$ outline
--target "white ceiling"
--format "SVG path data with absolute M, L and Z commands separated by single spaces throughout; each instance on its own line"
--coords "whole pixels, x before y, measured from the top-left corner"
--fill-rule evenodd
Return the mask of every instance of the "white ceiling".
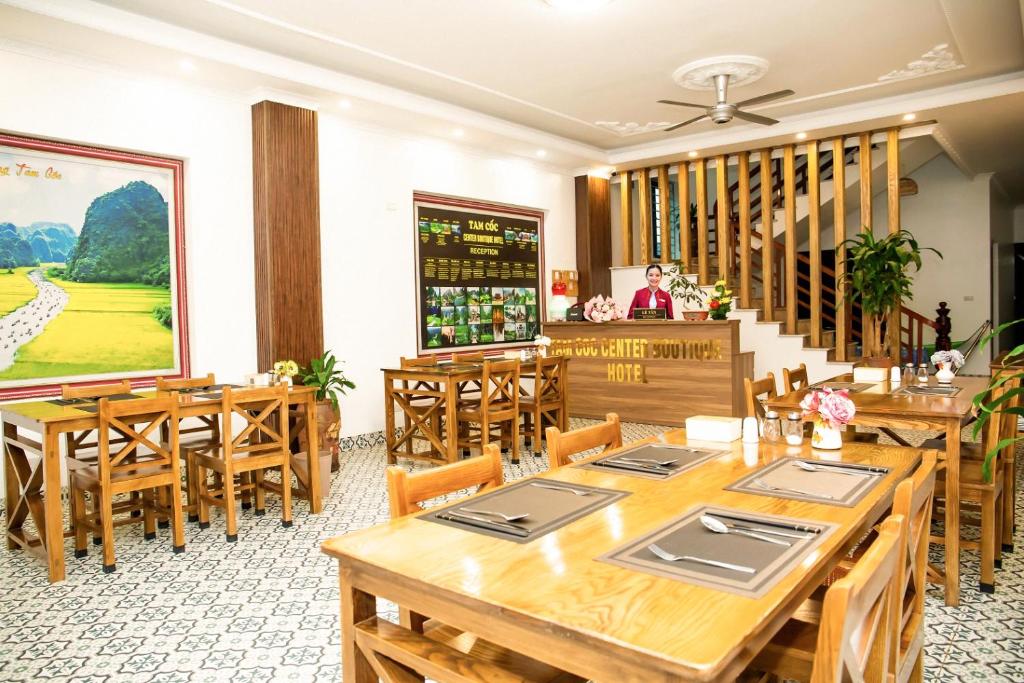
M 569 165 L 621 164 L 749 143 L 796 133 L 892 125 L 908 109 L 937 120 L 951 146 L 960 150 L 965 169 L 972 173 L 998 171 L 1024 196 L 1024 178 L 1012 175 L 1018 155 L 1009 156 L 995 131 L 1006 133 L 1019 144 L 1024 108 L 1014 93 L 1024 92 L 1024 41 L 1020 0 L 865 0 L 854 2 L 731 0 L 615 0 L 588 14 L 565 14 L 538 0 L 203 0 L 0 0 L 19 9 L 0 8 L 0 38 L 15 44 L 44 45 L 123 67 L 147 68 L 174 78 L 178 54 L 194 55 L 202 69 L 193 77 L 213 87 L 252 92 L 256 88 L 272 88 L 330 109 L 344 96 L 356 103 L 348 116 L 442 136 L 460 125 L 473 143 L 527 155 L 541 145 L 552 152 L 551 161 Z M 778 126 L 764 127 L 737 121 L 721 127 L 707 121 L 675 131 L 622 135 L 596 122 L 676 122 L 701 112 L 658 104 L 661 98 L 713 103 L 713 93 L 684 90 L 672 81 L 673 69 L 697 58 L 746 53 L 769 60 L 771 66 L 762 80 L 730 91 L 732 102 L 789 87 L 795 96 L 751 110 L 783 121 Z M 984 110 L 983 124 L 975 126 L 976 112 Z M 982 103 L 1003 97 L 1003 106 Z M 930 52 L 942 59 L 920 61 Z

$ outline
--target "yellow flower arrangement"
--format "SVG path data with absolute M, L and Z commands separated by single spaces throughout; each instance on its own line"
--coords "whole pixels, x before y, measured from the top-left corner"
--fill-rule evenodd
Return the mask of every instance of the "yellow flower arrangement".
M 275 362 L 273 369 L 274 375 L 292 377 L 299 373 L 299 368 L 295 362 L 291 360 L 282 360 Z
M 722 320 L 726 319 L 726 314 L 731 310 L 732 290 L 726 288 L 726 280 L 718 280 L 715 283 L 713 292 L 709 299 L 708 305 L 711 319 Z

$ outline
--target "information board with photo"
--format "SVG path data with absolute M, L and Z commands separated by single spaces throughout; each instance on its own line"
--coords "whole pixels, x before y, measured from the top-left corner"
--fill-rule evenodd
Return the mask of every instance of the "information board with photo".
M 419 349 L 421 353 L 522 345 L 533 340 L 539 333 L 543 302 L 541 278 L 543 213 L 539 210 L 488 204 L 472 200 L 418 194 L 414 194 L 414 216 L 416 235 L 416 252 Z

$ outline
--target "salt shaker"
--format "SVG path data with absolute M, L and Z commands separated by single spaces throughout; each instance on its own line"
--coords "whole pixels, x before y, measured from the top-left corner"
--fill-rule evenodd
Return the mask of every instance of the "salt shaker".
M 776 443 L 782 440 L 782 426 L 779 414 L 775 411 L 766 411 L 762 426 L 762 436 L 766 442 L 772 443 Z
M 914 367 L 912 363 L 907 363 L 904 369 L 902 381 L 902 384 L 909 386 L 913 384 L 915 380 L 915 376 Z
M 927 384 L 929 379 L 928 368 L 927 364 L 923 363 L 919 365 L 917 375 L 917 382 L 920 383 Z
M 758 436 L 758 430 L 757 419 L 754 417 L 746 417 L 743 419 L 742 432 L 742 441 L 745 443 L 757 443 L 759 439 Z
M 900 384 L 901 378 L 900 369 L 898 365 L 894 365 L 890 370 L 890 383 L 894 386 Z
M 792 412 L 788 414 L 785 429 L 785 437 L 787 445 L 798 446 L 802 444 L 804 435 L 803 420 L 800 412 Z

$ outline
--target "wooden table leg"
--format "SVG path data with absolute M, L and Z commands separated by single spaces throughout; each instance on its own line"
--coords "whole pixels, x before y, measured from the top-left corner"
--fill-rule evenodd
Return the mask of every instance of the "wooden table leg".
M 959 589 L 960 507 L 959 489 L 960 469 L 960 435 L 961 427 L 959 419 L 949 419 L 946 426 L 946 489 L 945 512 L 945 601 L 948 606 L 959 606 Z
M 20 500 L 21 494 L 16 471 L 12 460 L 13 456 L 9 452 L 6 438 L 17 438 L 17 427 L 11 423 L 3 422 L 3 436 L 5 440 L 2 447 L 2 451 L 4 467 L 5 495 L 5 522 L 4 526 L 6 539 L 6 546 L 9 551 L 20 547 L 13 539 L 9 533 L 12 526 L 12 512 L 16 504 Z
M 315 515 L 323 511 L 323 503 L 319 471 L 320 465 L 319 456 L 318 429 L 318 414 L 315 393 L 310 392 L 306 397 L 305 406 L 305 426 L 308 448 L 308 463 L 309 483 L 308 492 L 310 504 L 310 512 Z
M 376 683 L 379 679 L 371 665 L 356 643 L 355 624 L 376 615 L 376 601 L 375 597 L 354 587 L 351 580 L 351 571 L 339 563 L 340 610 L 341 616 L 341 655 L 343 670 L 342 680 L 346 683 Z
M 456 462 L 458 459 L 458 439 L 459 427 L 457 419 L 457 414 L 458 392 L 457 383 L 453 381 L 447 381 L 445 387 L 445 415 L 446 453 L 443 455 L 448 463 Z
M 44 454 L 42 462 L 45 491 L 44 499 L 45 540 L 50 583 L 65 580 L 63 517 L 61 493 L 61 477 L 59 435 L 54 428 L 47 426 L 45 430 L 43 445 Z
M 394 445 L 396 440 L 395 427 L 395 402 L 392 390 L 392 381 L 385 372 L 385 386 L 384 390 L 385 404 L 385 419 L 384 432 L 386 444 L 386 460 L 388 465 L 397 464 L 397 459 L 394 450 Z

